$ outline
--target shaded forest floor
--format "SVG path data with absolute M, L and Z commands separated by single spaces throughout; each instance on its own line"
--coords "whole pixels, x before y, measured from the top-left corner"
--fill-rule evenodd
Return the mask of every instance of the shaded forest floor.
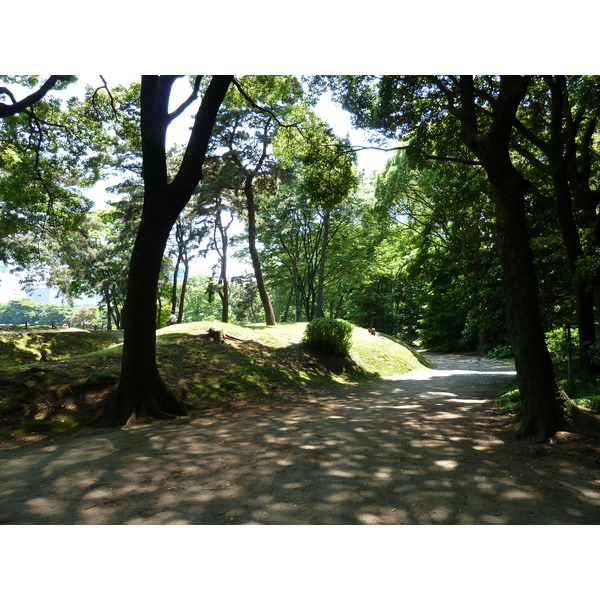
M 512 366 L 506 362 L 461 356 L 431 355 L 435 367 L 356 384 L 330 385 L 294 392 L 293 402 L 282 394 L 277 402 L 227 411 L 215 410 L 175 422 L 143 425 L 117 430 L 87 431 L 0 452 L 0 513 L 3 523 L 26 524 L 252 524 L 600 524 L 600 457 L 597 440 L 560 433 L 551 444 L 540 445 L 514 440 L 514 428 L 492 400 L 512 375 Z

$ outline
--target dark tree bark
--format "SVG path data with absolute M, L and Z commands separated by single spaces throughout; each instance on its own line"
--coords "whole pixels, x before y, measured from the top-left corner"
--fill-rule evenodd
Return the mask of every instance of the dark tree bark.
M 492 123 L 485 133 L 478 128 L 472 76 L 464 76 L 460 78 L 462 135 L 465 143 L 479 159 L 488 176 L 491 196 L 496 208 L 496 244 L 504 271 L 506 294 L 508 328 L 514 355 L 522 406 L 522 420 L 518 436 L 542 440 L 553 436 L 557 431 L 569 428 L 574 407 L 556 380 L 550 356 L 545 343 L 538 302 L 538 287 L 530 245 L 524 198 L 529 184 L 512 164 L 509 152 L 510 137 L 518 106 L 525 96 L 529 81 L 528 77 L 508 76 L 501 79 L 499 96 L 493 106 Z
M 202 166 L 217 113 L 232 80 L 232 76 L 214 76 L 211 80 L 196 116 L 190 139 L 179 170 L 171 182 L 167 179 L 166 133 L 169 123 L 180 111 L 169 115 L 168 107 L 174 76 L 143 76 L 141 91 L 141 126 L 143 157 L 144 205 L 141 219 L 131 258 L 126 300 L 124 310 L 124 340 L 120 380 L 117 389 L 107 400 L 98 422 L 110 426 L 120 426 L 131 421 L 143 421 L 153 418 L 163 418 L 186 414 L 185 403 L 169 389 L 160 376 L 156 362 L 155 302 L 162 258 L 170 232 L 177 218 L 189 200 L 202 176 Z M 197 78 L 195 90 L 196 95 L 199 83 Z

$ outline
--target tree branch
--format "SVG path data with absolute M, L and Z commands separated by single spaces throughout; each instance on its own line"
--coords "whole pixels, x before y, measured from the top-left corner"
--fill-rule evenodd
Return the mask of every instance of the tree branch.
M 233 78 L 233 83 L 238 90 L 242 96 L 252 107 L 261 112 L 268 114 L 280 127 L 289 128 L 296 128 L 302 133 L 301 129 L 299 127 L 299 123 L 286 124 L 280 121 L 276 115 L 269 109 L 263 106 L 258 105 L 245 91 L 241 85 L 241 83 L 235 78 Z
M 202 76 L 196 76 L 194 83 L 194 87 L 192 92 L 190 95 L 176 110 L 169 114 L 169 123 L 178 117 L 198 98 L 200 84 L 202 80 Z
M 47 81 L 39 88 L 34 92 L 17 102 L 13 94 L 6 88 L 0 88 L 0 94 L 5 94 L 12 100 L 12 104 L 0 103 L 0 118 L 12 116 L 24 111 L 29 108 L 48 93 L 59 81 L 70 81 L 72 76 L 53 75 L 49 77 Z
M 475 160 L 444 156 L 433 155 L 428 153 L 418 146 L 408 144 L 410 145 L 399 146 L 388 148 L 383 148 L 375 146 L 352 146 L 346 150 L 344 150 L 345 153 L 352 152 L 356 152 L 364 150 L 378 150 L 383 152 L 387 152 L 403 150 L 413 150 L 417 152 L 427 159 L 458 163 L 462 164 L 478 166 L 481 164 L 479 161 Z

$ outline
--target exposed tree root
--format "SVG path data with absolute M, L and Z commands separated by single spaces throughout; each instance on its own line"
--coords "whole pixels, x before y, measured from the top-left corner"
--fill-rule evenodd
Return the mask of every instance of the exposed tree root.
M 98 416 L 91 424 L 100 427 L 118 427 L 157 420 L 173 419 L 179 416 L 186 416 L 188 412 L 184 399 L 168 387 L 156 371 L 155 375 L 135 384 L 124 382 L 122 378 L 116 389 L 108 395 Z
M 565 394 L 563 400 L 561 414 L 554 419 L 544 418 L 545 419 L 534 418 L 531 414 L 523 416 L 519 429 L 516 435 L 516 439 L 529 439 L 541 443 L 547 443 L 559 432 L 568 432 L 580 434 L 600 434 L 600 418 L 586 410 L 579 407 L 572 402 Z

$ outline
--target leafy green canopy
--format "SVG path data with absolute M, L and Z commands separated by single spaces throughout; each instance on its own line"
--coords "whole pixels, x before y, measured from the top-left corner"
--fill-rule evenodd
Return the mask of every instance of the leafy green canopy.
M 79 190 L 95 183 L 101 177 L 102 155 L 107 139 L 103 130 L 103 123 L 96 118 L 87 100 L 68 96 L 66 87 L 76 79 L 72 77 L 69 82 L 61 81 L 55 86 L 54 90 L 21 111 L 0 119 L 0 259 L 13 261 L 22 266 L 42 260 L 48 244 L 53 254 L 69 243 L 69 234 L 80 226 L 91 204 Z M 35 76 L 22 77 L 1 77 L 0 95 L 14 100 L 41 86 L 42 80 Z

